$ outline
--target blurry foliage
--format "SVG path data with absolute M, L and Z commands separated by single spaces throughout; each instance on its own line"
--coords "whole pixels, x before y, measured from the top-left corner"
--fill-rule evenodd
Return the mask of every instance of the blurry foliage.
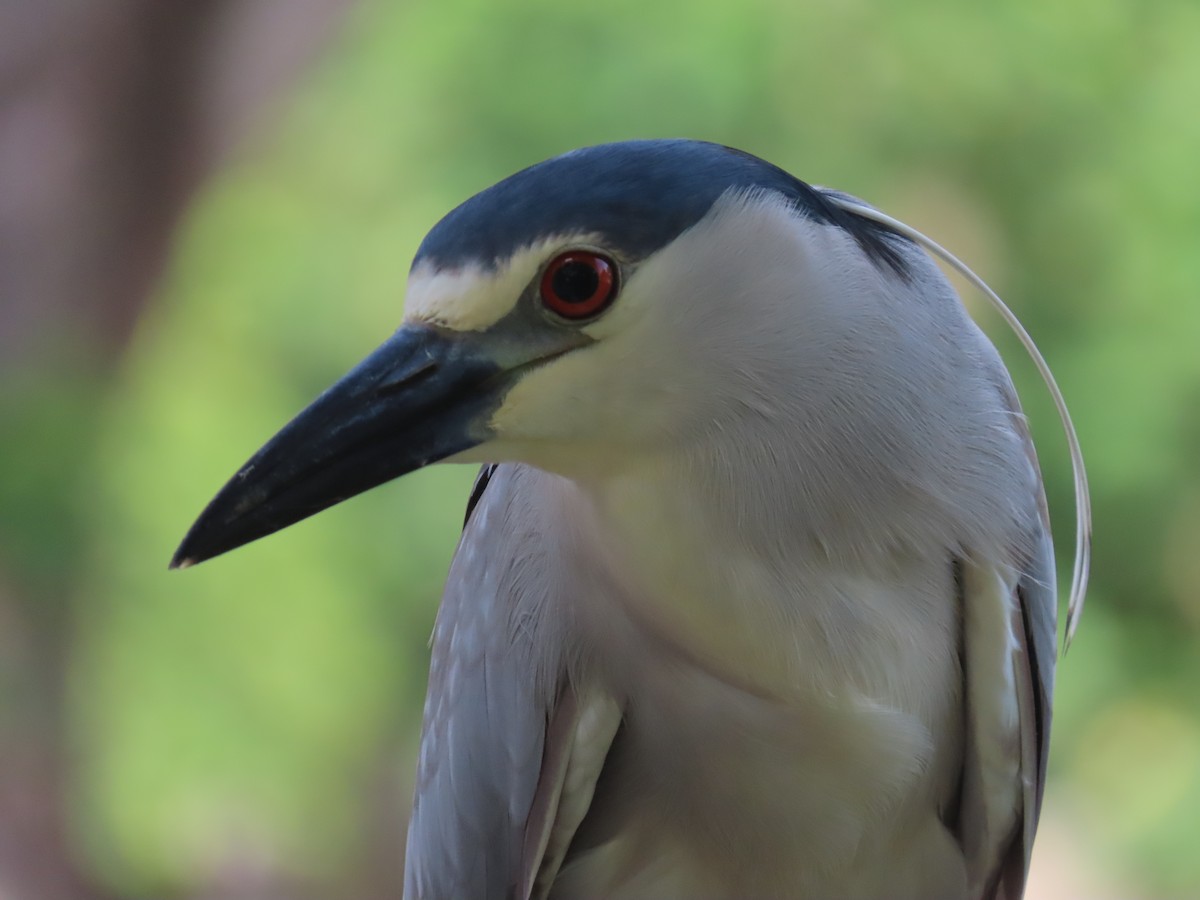
M 425 646 L 471 473 L 448 468 L 422 472 L 191 572 L 165 572 L 174 544 L 214 491 L 275 428 L 391 331 L 400 318 L 407 265 L 423 232 L 451 206 L 517 168 L 578 145 L 632 137 L 684 135 L 743 146 L 810 180 L 852 191 L 917 224 L 977 265 L 1028 322 L 1071 400 L 1090 468 L 1098 524 L 1091 608 L 1060 674 L 1049 808 L 1070 812 L 1098 870 L 1172 896 L 1200 892 L 1200 717 L 1194 693 L 1200 682 L 1200 165 L 1200 6 L 1189 0 L 1026 0 L 986 4 L 729 2 L 564 4 L 547 0 L 447 0 L 398 4 L 375 0 L 360 7 L 340 41 L 251 151 L 209 187 L 186 223 L 162 297 L 142 322 L 115 389 L 105 395 L 39 371 L 1 410 L 8 429 L 0 510 L 7 564 L 49 593 L 69 579 L 76 612 L 71 677 L 76 829 L 91 864 L 125 892 L 183 891 L 229 860 L 248 859 L 308 882 L 335 884 L 371 840 L 372 806 L 406 807 L 427 654 Z M 1070 479 L 1051 406 L 1012 342 L 996 330 L 1040 439 L 1061 550 L 1069 553 Z M 39 479 L 61 454 L 93 453 L 86 479 Z M 401 848 L 400 822 L 384 839 Z

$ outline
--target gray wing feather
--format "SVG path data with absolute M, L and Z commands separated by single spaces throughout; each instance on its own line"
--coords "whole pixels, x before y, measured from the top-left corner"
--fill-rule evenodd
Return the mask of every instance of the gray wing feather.
M 1018 581 L 1015 594 L 1017 621 L 1017 676 L 1021 701 L 1021 734 L 1023 790 L 1023 814 L 1019 839 L 1014 841 L 1007 862 L 1003 884 L 1013 886 L 997 896 L 1020 897 L 1024 888 L 1044 792 L 1048 760 L 1056 655 L 1057 613 L 1056 573 L 1052 542 L 1047 528 L 1039 527 L 1035 536 L 1035 544 Z
M 963 563 L 963 663 L 966 691 L 964 765 L 959 831 L 976 895 L 991 900 L 1015 900 L 1023 895 L 1046 777 L 1056 657 L 1057 601 L 1055 562 L 1045 497 L 1036 455 L 1011 385 L 1005 379 L 1001 388 L 1025 447 L 1031 471 L 1026 534 L 1004 559 Z
M 558 552 L 560 506 L 552 501 L 552 476 L 524 466 L 503 465 L 484 468 L 471 495 L 465 528 L 449 574 L 433 637 L 432 660 L 417 780 L 407 844 L 405 895 L 410 900 L 501 899 L 543 897 L 551 886 L 570 841 L 585 812 L 621 713 L 612 699 L 594 688 L 582 693 L 570 682 L 561 652 L 565 639 L 561 623 L 547 618 L 562 614 L 565 604 L 553 597 L 574 581 L 566 555 Z
M 1057 572 L 1047 501 L 1032 436 L 1021 413 L 1015 390 L 1006 380 L 1004 392 L 1016 426 L 1021 435 L 1034 480 L 1033 514 L 1026 543 L 1014 553 L 1019 573 L 1014 593 L 1014 629 L 1017 639 L 1016 673 L 1020 703 L 1023 803 L 1023 813 L 1019 839 L 1014 841 L 1005 867 L 1006 871 L 998 897 L 1019 897 L 1023 894 L 1046 781 L 1057 653 Z
M 1037 739 L 1038 781 L 1033 811 L 1035 819 L 1040 811 L 1047 765 L 1056 662 L 1057 604 L 1055 557 L 1048 529 L 1038 528 L 1034 550 L 1018 584 L 1018 601 L 1023 620 L 1027 662 L 1033 684 Z M 1033 836 L 1031 832 L 1027 838 L 1031 844 Z
M 491 472 L 491 483 L 470 516 L 449 574 L 432 641 L 432 658 L 416 787 L 407 843 L 405 898 L 470 898 L 505 900 L 516 892 L 527 817 L 540 774 L 546 723 L 551 710 L 538 698 L 526 633 L 510 627 L 513 599 L 505 592 L 511 580 L 506 577 L 517 553 L 507 524 L 512 487 L 511 466 Z

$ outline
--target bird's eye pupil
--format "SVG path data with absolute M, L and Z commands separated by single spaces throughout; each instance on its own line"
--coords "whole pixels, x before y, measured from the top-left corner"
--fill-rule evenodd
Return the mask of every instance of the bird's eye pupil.
M 615 263 L 607 257 L 589 250 L 572 250 L 559 255 L 552 260 L 544 271 L 540 287 L 543 305 L 561 319 L 582 320 L 596 316 L 607 308 L 615 298 L 618 290 L 618 271 Z
M 552 284 L 555 293 L 560 300 L 567 303 L 584 303 L 595 295 L 599 286 L 599 276 L 593 267 L 583 262 L 572 261 L 562 266 L 555 272 Z

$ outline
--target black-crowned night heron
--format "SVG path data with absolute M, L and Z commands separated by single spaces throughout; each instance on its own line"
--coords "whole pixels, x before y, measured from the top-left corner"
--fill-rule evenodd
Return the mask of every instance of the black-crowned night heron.
M 691 141 L 645 141 L 586 148 L 531 167 L 482 192 L 447 215 L 422 242 L 408 279 L 406 324 L 262 448 L 212 501 L 179 548 L 176 565 L 198 562 L 275 531 L 385 481 L 439 460 L 488 463 L 478 478 L 438 618 L 407 855 L 406 896 L 417 898 L 992 898 L 1022 894 L 1044 781 L 1056 646 L 1055 564 L 1037 459 L 1006 368 L 910 230 L 843 195 L 814 188 L 758 158 L 719 146 Z

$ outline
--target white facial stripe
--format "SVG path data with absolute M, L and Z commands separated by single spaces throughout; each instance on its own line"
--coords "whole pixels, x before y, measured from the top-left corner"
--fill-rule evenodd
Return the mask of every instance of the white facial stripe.
M 524 289 L 535 276 L 543 262 L 555 251 L 587 243 L 594 236 L 553 237 L 521 250 L 493 271 L 474 264 L 453 270 L 438 270 L 428 263 L 422 263 L 415 267 L 409 276 L 405 304 L 405 320 L 433 324 L 458 331 L 482 331 L 496 323 L 514 308 Z
M 519 298 L 522 289 L 532 275 L 535 267 L 522 267 L 515 263 L 492 271 L 474 265 L 451 271 L 439 271 L 424 263 L 417 266 L 409 276 L 405 304 L 405 320 L 433 324 L 460 331 L 481 331 L 493 324 L 511 310 Z

